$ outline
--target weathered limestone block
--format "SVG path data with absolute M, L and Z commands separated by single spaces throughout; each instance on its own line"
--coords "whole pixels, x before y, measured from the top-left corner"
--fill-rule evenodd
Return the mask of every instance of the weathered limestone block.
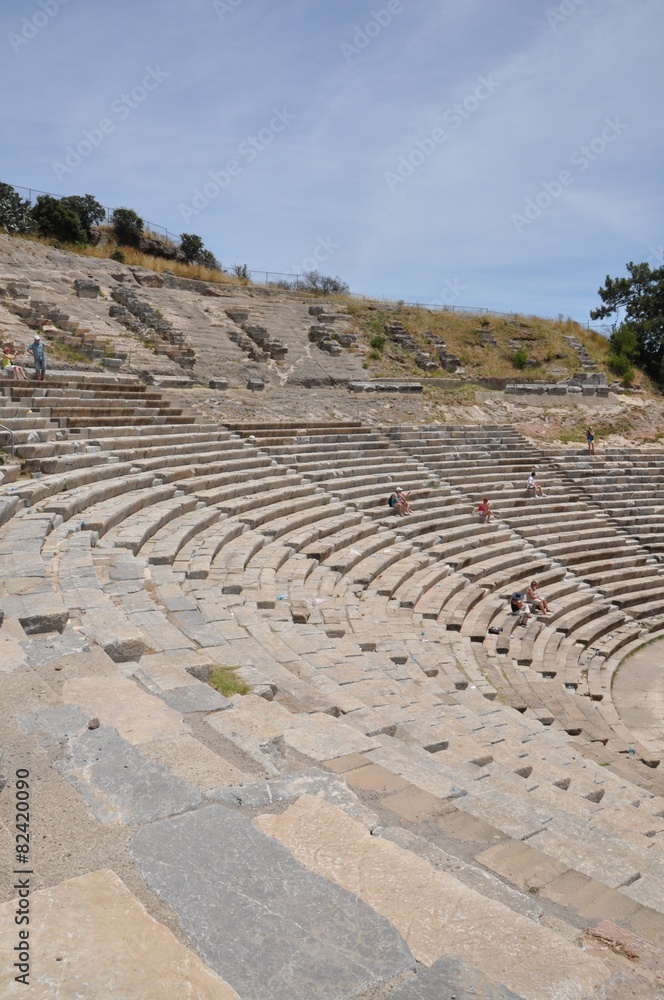
M 100 286 L 94 281 L 87 279 L 75 279 L 74 286 L 78 297 L 83 298 L 97 299 L 100 291 Z
M 32 1000 L 51 1000 L 56 997 L 116 997 L 125 1000 L 146 1000 L 157 995 L 185 1000 L 240 1000 L 236 992 L 201 960 L 193 950 L 181 944 L 167 928 L 153 919 L 114 872 L 102 869 L 33 893 L 30 931 L 34 941 L 40 941 L 40 960 L 31 962 L 30 987 L 15 981 L 16 970 L 7 959 L 0 970 L 0 995 L 7 1000 L 23 997 L 28 991 Z M 0 905 L 0 950 L 9 957 L 18 940 L 14 916 L 18 901 L 14 899 Z

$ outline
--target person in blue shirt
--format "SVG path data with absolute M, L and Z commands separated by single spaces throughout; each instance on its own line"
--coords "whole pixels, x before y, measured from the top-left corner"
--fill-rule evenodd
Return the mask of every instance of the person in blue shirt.
M 39 334 L 35 334 L 32 344 L 27 347 L 27 351 L 33 355 L 35 373 L 35 377 L 39 380 L 44 380 L 46 367 L 45 358 L 45 350 L 44 345 Z

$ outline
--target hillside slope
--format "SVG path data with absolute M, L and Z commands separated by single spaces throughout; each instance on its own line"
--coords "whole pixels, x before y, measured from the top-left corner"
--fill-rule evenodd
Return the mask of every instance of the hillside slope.
M 444 310 L 438 311 L 350 298 L 325 299 L 279 288 L 245 285 L 221 275 L 218 283 L 180 278 L 155 261 L 155 270 L 123 264 L 15 237 L 0 236 L 0 331 L 4 340 L 19 348 L 30 336 L 6 287 L 21 284 L 20 308 L 37 303 L 53 317 L 46 332 L 55 358 L 75 364 L 89 360 L 59 346 L 64 342 L 77 347 L 65 334 L 73 325 L 78 341 L 96 339 L 106 355 L 121 357 L 123 370 L 141 374 L 182 375 L 184 369 L 202 386 L 213 376 L 227 378 L 232 386 L 243 386 L 249 378 L 261 378 L 271 385 L 325 386 L 355 379 L 435 376 L 467 382 L 488 378 L 563 381 L 581 368 L 604 372 L 610 382 L 613 378 L 606 365 L 608 341 L 571 320 L 557 321 L 514 315 L 480 315 Z M 98 298 L 79 297 L 74 283 L 89 281 L 100 286 Z M 315 342 L 323 337 L 332 354 Z

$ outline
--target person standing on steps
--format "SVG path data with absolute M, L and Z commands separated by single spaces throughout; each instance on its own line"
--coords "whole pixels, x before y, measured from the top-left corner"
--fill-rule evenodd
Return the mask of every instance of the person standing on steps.
M 587 436 L 586 434 L 588 449 L 588 453 L 592 455 L 596 454 L 595 453 L 594 440 L 594 432 L 592 426 L 587 427 Z
M 39 334 L 35 334 L 32 344 L 27 347 L 27 351 L 33 355 L 35 374 L 36 379 L 40 380 L 44 380 L 46 367 L 45 358 L 45 350 L 44 345 Z

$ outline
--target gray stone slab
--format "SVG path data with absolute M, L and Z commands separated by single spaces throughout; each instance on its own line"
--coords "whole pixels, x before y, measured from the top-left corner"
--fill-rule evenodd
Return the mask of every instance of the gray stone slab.
M 222 631 L 207 623 L 199 610 L 192 611 L 176 611 L 172 613 L 171 618 L 173 622 L 182 633 L 202 647 L 211 647 L 224 642 L 225 638 Z
M 555 859 L 611 888 L 629 886 L 637 881 L 646 869 L 648 858 L 645 850 L 614 833 L 590 824 L 568 814 L 558 812 L 549 826 L 535 835 L 530 842 L 530 846 L 537 848 Z
M 203 959 L 244 997 L 254 1000 L 311 1000 L 315 997 L 344 1000 L 415 967 L 410 950 L 391 925 L 355 896 L 302 867 L 281 844 L 259 832 L 247 818 L 237 812 L 215 805 L 142 828 L 134 837 L 129 849 L 149 886 L 177 912 L 183 930 Z
M 522 840 L 540 833 L 551 819 L 551 813 L 544 814 L 536 811 L 531 803 L 515 798 L 493 787 L 479 792 L 474 792 L 454 802 L 461 811 L 466 812 L 501 830 L 509 836 L 517 840 Z
M 54 634 L 39 636 L 24 644 L 27 659 L 30 666 L 35 667 L 43 666 L 66 655 L 90 651 L 90 647 L 85 637 L 68 625 L 62 634 Z
M 95 730 L 86 730 L 80 735 L 69 739 L 68 756 L 55 764 L 56 769 L 76 788 L 102 823 L 130 825 L 149 822 L 200 806 L 201 795 L 193 785 L 175 776 L 166 768 L 149 760 L 137 749 L 119 736 L 115 729 L 101 727 Z
M 26 732 L 40 732 L 46 737 L 48 743 L 58 743 L 63 739 L 81 732 L 86 728 L 89 721 L 89 717 L 76 706 L 68 706 L 60 708 L 44 710 L 38 713 L 17 717 L 17 721 Z
M 588 1000 L 663 1000 L 664 990 L 656 983 L 641 977 L 636 970 L 633 974 L 620 972 L 615 974 L 602 985 Z
M 11 596 L 3 599 L 3 608 L 7 614 L 18 619 L 24 631 L 28 635 L 57 631 L 61 633 L 69 619 L 69 611 L 55 594 L 47 592 L 32 593 L 20 596 Z
M 262 808 L 272 803 L 293 799 L 303 794 L 320 795 L 371 830 L 377 825 L 377 816 L 364 806 L 356 795 L 345 782 L 318 768 L 311 768 L 284 777 L 237 787 L 221 788 L 209 793 L 208 797 L 225 805 L 250 808 Z
M 471 997 L 475 1000 L 523 1000 L 522 996 L 514 993 L 506 987 L 489 979 L 480 971 L 461 960 L 444 957 L 434 963 L 430 968 L 420 972 L 390 994 L 390 1000 L 461 1000 Z
M 232 702 L 223 696 L 209 685 L 201 682 L 196 682 L 189 685 L 173 689 L 162 694 L 161 696 L 168 706 L 184 714 L 194 712 L 207 712 L 228 709 L 232 707 Z

